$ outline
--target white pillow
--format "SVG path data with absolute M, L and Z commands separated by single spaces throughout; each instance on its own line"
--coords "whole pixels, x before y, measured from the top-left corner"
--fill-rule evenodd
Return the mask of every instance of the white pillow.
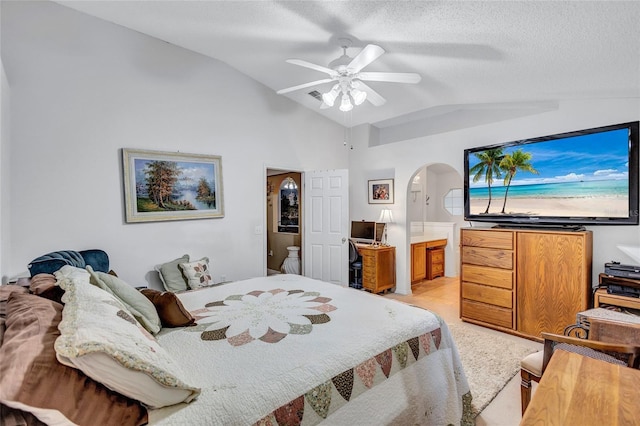
M 157 334 L 161 328 L 161 322 L 155 307 L 149 300 L 149 299 L 133 287 L 117 277 L 103 272 L 95 272 L 89 264 L 86 268 L 90 275 L 90 283 L 110 293 L 123 303 L 127 309 L 140 323 L 146 329 L 153 334 Z
M 59 363 L 82 370 L 88 376 L 121 394 L 140 401 L 151 408 L 156 408 L 191 401 L 200 394 L 200 389 L 184 382 L 181 378 L 185 376 L 180 366 L 136 320 L 121 302 L 109 293 L 89 283 L 89 275 L 85 270 L 69 266 L 65 266 L 55 273 L 59 286 L 65 290 L 63 315 L 63 319 L 59 326 L 61 336 L 55 341 L 55 349 Z
M 180 263 L 179 266 L 183 271 L 183 275 L 187 278 L 187 283 L 190 289 L 196 289 L 214 284 L 209 265 L 209 260 L 206 256 L 201 259 L 191 262 Z

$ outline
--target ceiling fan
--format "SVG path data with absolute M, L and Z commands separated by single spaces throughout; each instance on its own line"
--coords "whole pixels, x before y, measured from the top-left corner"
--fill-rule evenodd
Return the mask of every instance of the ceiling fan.
M 381 56 L 385 51 L 379 46 L 372 44 L 366 45 L 356 57 L 352 58 L 345 52 L 351 45 L 351 39 L 340 39 L 343 55 L 330 63 L 328 68 L 299 59 L 289 59 L 285 62 L 327 73 L 329 77 L 276 91 L 279 95 L 302 89 L 335 81 L 336 83 L 329 91 L 323 94 L 321 108 L 333 107 L 338 96 L 342 93 L 340 107 L 341 111 L 350 111 L 354 105 L 360 105 L 366 100 L 377 106 L 383 105 L 387 100 L 363 81 L 370 81 L 400 83 L 419 83 L 422 77 L 416 73 L 374 72 L 361 72 L 361 70 Z

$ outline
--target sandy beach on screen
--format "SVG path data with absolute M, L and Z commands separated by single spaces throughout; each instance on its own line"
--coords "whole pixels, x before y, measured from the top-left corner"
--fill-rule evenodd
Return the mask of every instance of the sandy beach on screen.
M 506 203 L 505 214 L 512 214 L 547 216 L 586 216 L 627 217 L 629 208 L 627 198 L 610 196 L 606 197 L 562 198 L 508 198 Z M 489 199 L 472 199 L 470 208 L 472 214 L 484 214 Z M 491 204 L 489 214 L 501 214 L 504 198 L 493 198 Z

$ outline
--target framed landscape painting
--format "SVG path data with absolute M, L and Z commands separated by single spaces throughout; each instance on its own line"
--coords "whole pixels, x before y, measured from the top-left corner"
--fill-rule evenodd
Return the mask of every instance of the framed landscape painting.
M 393 179 L 384 179 L 382 180 L 368 180 L 368 204 L 394 204 L 394 194 Z
M 126 223 L 213 218 L 224 217 L 222 182 L 222 168 L 220 156 L 139 150 L 125 148 L 122 150 L 125 200 L 125 219 Z

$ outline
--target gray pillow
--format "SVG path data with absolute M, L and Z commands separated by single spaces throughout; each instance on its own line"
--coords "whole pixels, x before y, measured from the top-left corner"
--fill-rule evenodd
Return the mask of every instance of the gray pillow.
M 161 327 L 161 322 L 155 307 L 145 296 L 136 289 L 120 279 L 107 273 L 94 271 L 91 266 L 87 265 L 86 268 L 90 275 L 90 283 L 106 291 L 114 296 L 121 301 L 146 330 L 153 334 L 159 333 Z
M 159 265 L 155 269 L 159 272 L 160 278 L 166 291 L 175 292 L 189 290 L 188 281 L 184 276 L 182 271 L 179 267 L 179 264 L 189 262 L 190 256 L 186 254 L 179 258 Z

